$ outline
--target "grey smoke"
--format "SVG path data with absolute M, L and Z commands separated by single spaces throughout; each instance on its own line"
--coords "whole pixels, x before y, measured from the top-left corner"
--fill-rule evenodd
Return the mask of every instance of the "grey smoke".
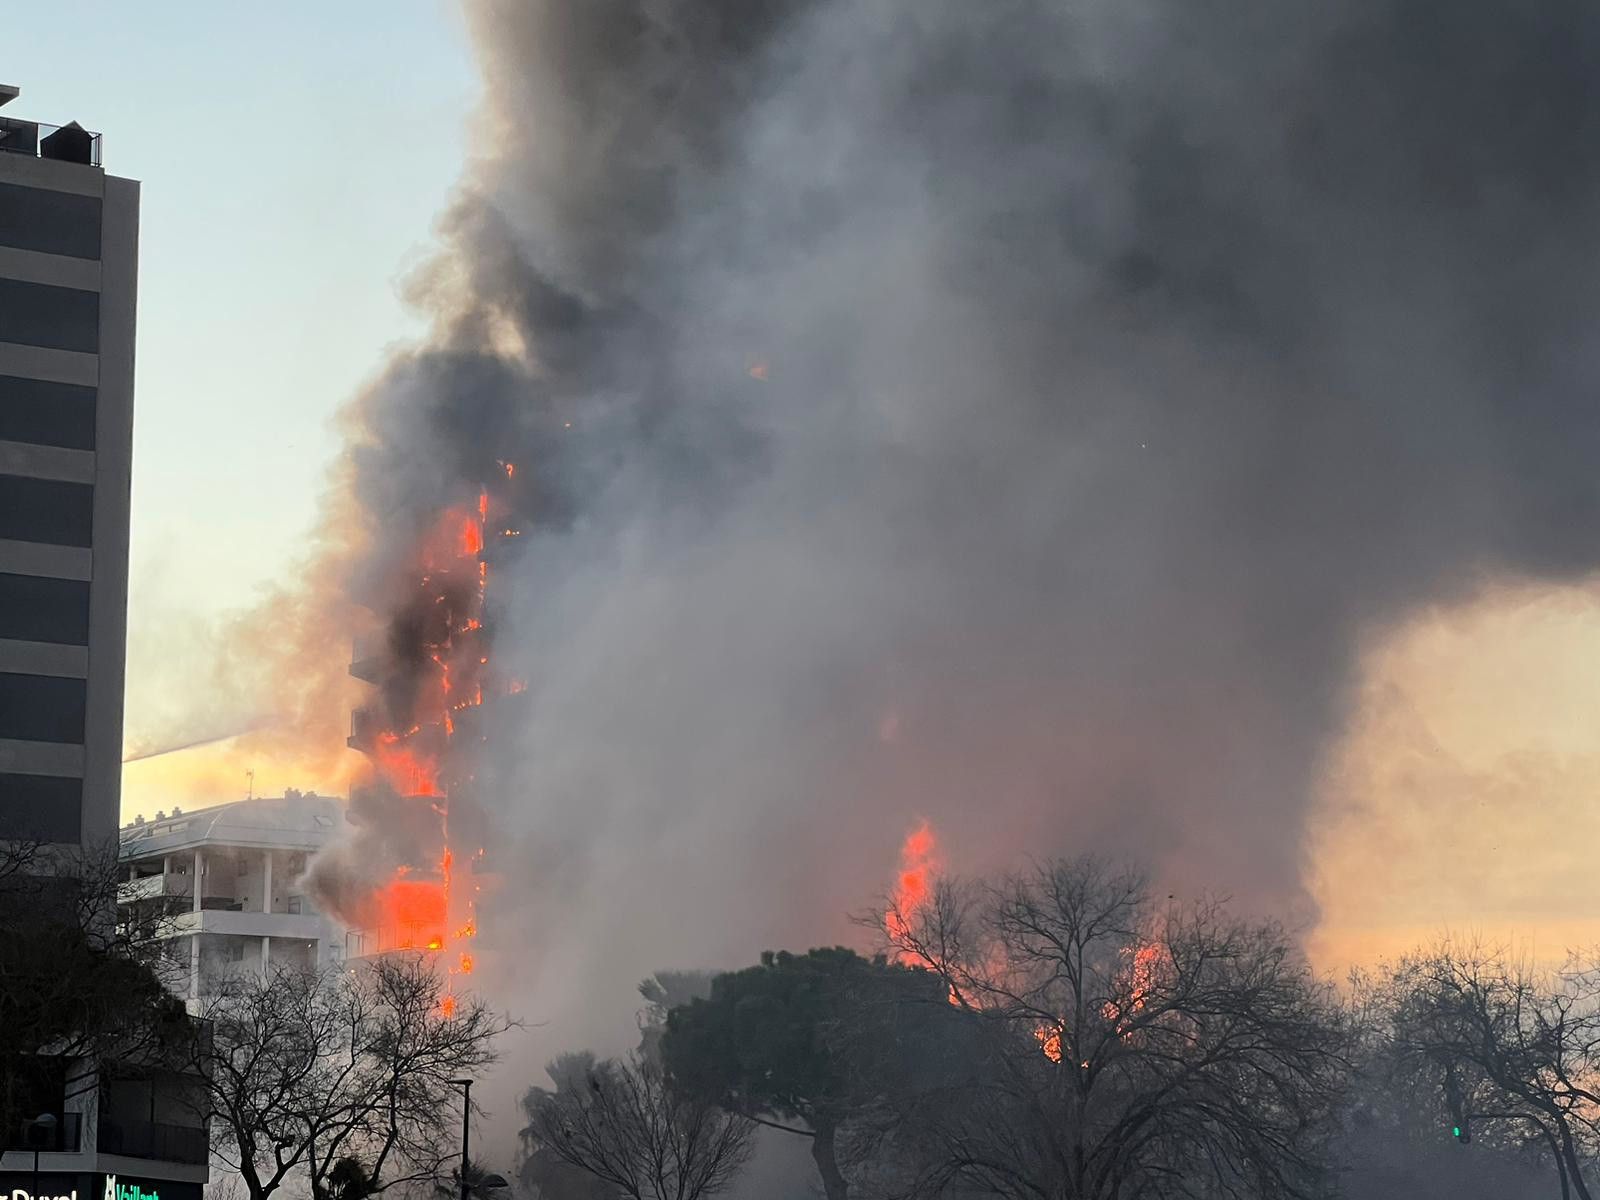
M 494 580 L 499 662 L 514 665 L 531 689 L 484 763 L 497 890 L 485 900 L 484 955 L 505 999 L 542 1026 L 527 1063 L 628 1034 L 632 983 L 656 967 L 721 965 L 850 936 L 843 919 L 891 881 L 898 841 L 918 816 L 931 819 L 952 867 L 972 871 L 1034 854 L 1097 848 L 1140 853 L 1175 887 L 1211 886 L 1310 919 L 1299 881 L 1300 831 L 1319 754 L 1340 721 L 1359 640 L 1419 603 L 1449 600 L 1493 576 L 1577 577 L 1600 558 L 1600 412 L 1594 397 L 1600 12 L 1575 0 L 1372 0 L 1245 4 L 1200 0 L 502 0 L 469 5 L 487 84 L 482 153 L 444 225 L 452 248 L 418 293 L 440 315 L 437 343 L 398 361 L 363 402 L 357 490 L 380 536 L 368 577 L 381 580 L 441 504 L 462 503 L 504 458 L 517 463 L 521 556 Z

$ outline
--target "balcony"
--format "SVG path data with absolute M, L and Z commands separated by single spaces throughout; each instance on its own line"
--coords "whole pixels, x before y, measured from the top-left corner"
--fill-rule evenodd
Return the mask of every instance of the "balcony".
M 39 1151 L 45 1153 L 75 1153 L 81 1148 L 82 1116 L 75 1112 L 56 1112 L 54 1124 L 39 1124 L 33 1119 L 23 1120 L 16 1128 L 8 1130 L 0 1149 L 4 1151 Z
M 349 674 L 353 677 L 374 685 L 379 684 L 390 669 L 390 657 L 385 636 L 380 633 L 360 634 L 354 639 Z
M 159 874 L 155 874 L 131 881 L 120 883 L 117 890 L 117 903 L 123 905 L 156 898 L 166 894 L 176 895 L 180 893 L 164 891 L 165 877 Z
M 97 1149 L 101 1153 L 200 1165 L 208 1163 L 209 1151 L 207 1131 L 201 1128 L 135 1120 L 112 1120 L 102 1114 L 98 1123 Z
M 75 123 L 60 126 L 0 116 L 0 152 L 101 167 L 101 135 L 84 129 Z

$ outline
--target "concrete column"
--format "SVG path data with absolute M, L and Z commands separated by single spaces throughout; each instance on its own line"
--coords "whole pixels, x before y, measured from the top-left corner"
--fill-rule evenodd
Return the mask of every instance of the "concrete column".
M 196 1001 L 199 997 L 201 956 L 199 931 L 197 931 L 190 938 L 191 950 L 189 998 Z
M 264 936 L 259 940 L 261 941 L 260 954 L 262 971 L 264 976 L 270 969 L 270 936 Z
M 272 851 L 268 850 L 264 852 L 262 912 L 269 914 L 272 910 L 273 872 Z
M 197 848 L 194 853 L 194 862 L 193 866 L 194 874 L 192 893 L 192 911 L 196 913 L 200 912 L 202 908 L 202 898 L 203 882 L 202 877 L 204 862 L 202 852 Z

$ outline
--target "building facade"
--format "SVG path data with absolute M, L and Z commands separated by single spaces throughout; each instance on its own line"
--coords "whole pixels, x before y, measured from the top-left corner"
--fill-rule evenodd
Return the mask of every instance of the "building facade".
M 160 942 L 168 987 L 197 1006 L 224 980 L 241 971 L 264 971 L 276 965 L 315 969 L 343 960 L 344 930 L 318 909 L 300 881 L 312 856 L 332 840 L 343 824 L 343 805 L 335 799 L 291 791 L 283 797 L 256 798 L 185 813 L 159 814 L 154 821 L 137 820 L 121 830 L 119 856 L 126 875 L 118 896 L 122 919 Z
M 109 844 L 118 827 L 126 617 L 139 184 L 106 174 L 100 164 L 100 138 L 74 125 L 59 127 L 8 116 L 0 110 L 0 835 L 58 843 Z M 0 106 L 17 97 L 16 87 L 0 87 Z

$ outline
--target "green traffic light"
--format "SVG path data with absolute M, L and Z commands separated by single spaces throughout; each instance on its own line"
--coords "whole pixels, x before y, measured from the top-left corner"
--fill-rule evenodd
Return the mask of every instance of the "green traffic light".
M 1458 1126 L 1454 1126 L 1452 1129 L 1452 1136 L 1459 1138 L 1461 1134 L 1461 1128 Z

